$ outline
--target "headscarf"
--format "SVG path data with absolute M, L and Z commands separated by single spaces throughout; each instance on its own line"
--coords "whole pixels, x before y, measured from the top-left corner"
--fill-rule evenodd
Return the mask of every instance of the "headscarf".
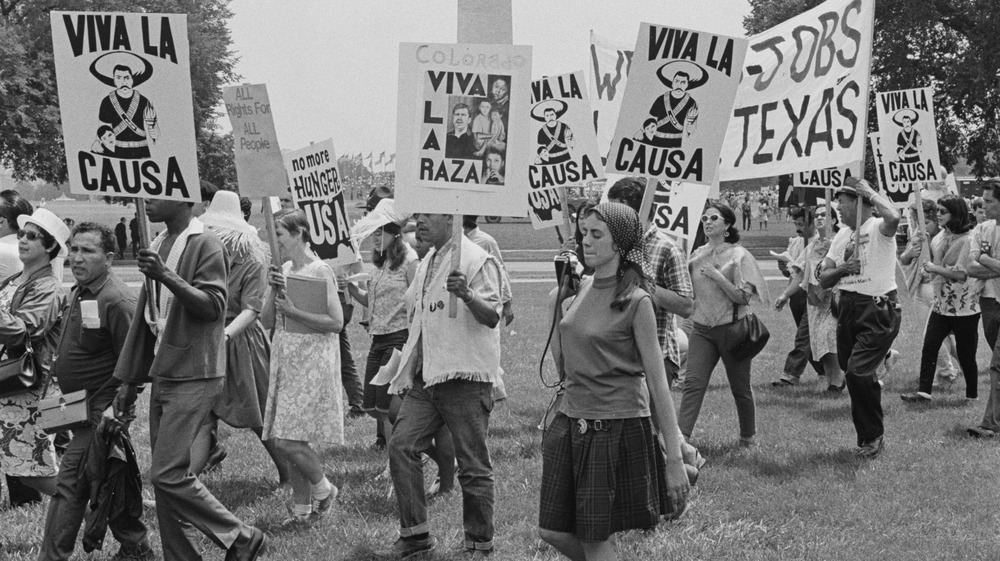
M 622 203 L 609 202 L 598 204 L 587 212 L 595 212 L 608 226 L 614 242 L 618 247 L 623 260 L 636 265 L 647 279 L 654 278 L 651 266 L 646 257 L 642 225 L 637 213 L 630 207 Z
M 219 237 L 230 252 L 231 256 L 242 259 L 247 258 L 267 265 L 270 259 L 269 247 L 260 238 L 256 229 L 244 220 L 240 204 L 239 195 L 230 191 L 217 191 L 209 207 L 199 219 Z

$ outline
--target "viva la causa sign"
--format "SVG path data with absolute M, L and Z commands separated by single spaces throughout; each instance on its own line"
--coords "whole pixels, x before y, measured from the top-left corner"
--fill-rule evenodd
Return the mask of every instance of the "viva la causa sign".
M 607 163 L 607 172 L 710 185 L 715 175 L 748 43 L 743 39 L 643 23 L 640 28 L 620 112 Z
M 189 49 L 185 14 L 54 12 L 50 16 L 59 100 L 71 193 L 196 201 L 200 199 L 190 75 Z

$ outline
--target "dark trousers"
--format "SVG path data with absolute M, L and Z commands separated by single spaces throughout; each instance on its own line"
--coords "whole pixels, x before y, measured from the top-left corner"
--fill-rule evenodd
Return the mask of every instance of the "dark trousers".
M 979 299 L 983 329 L 983 331 L 990 349 L 995 348 L 998 336 L 1000 333 L 1000 305 L 995 298 L 983 297 Z
M 216 398 L 222 389 L 223 378 L 183 381 L 154 380 L 150 399 L 149 418 L 150 442 L 152 453 L 150 475 L 155 494 L 164 561 L 198 561 L 202 559 L 194 530 L 197 529 L 223 550 L 231 547 L 243 529 L 243 523 L 223 506 L 190 470 L 190 450 L 197 433 L 209 414 Z
M 919 391 L 931 394 L 939 350 L 945 338 L 952 332 L 955 336 L 957 356 L 962 369 L 966 385 L 966 398 L 977 398 L 977 389 L 978 367 L 976 361 L 978 342 L 978 332 L 979 314 L 964 316 L 945 316 L 932 311 L 929 316 L 925 331 L 920 364 Z
M 748 212 L 741 212 L 742 220 L 742 230 L 749 231 L 752 225 L 752 215 Z
M 813 369 L 821 376 L 825 373 L 821 362 L 813 359 L 811 349 L 807 312 L 807 296 L 804 291 L 800 291 L 789 299 L 788 304 L 797 327 L 793 349 L 789 352 L 785 362 L 783 373 L 796 379 L 800 378 L 805 369 L 807 363 L 812 365 Z
M 877 366 L 882 363 L 899 331 L 901 315 L 894 291 L 885 296 L 874 297 L 852 292 L 842 291 L 840 296 L 837 335 L 838 361 L 845 374 L 847 386 L 851 398 L 852 414 L 859 447 L 884 435 L 883 414 L 881 403 L 881 387 L 875 374 Z
M 57 481 L 56 493 L 50 500 L 46 520 L 39 561 L 64 561 L 70 559 L 72 555 L 80 527 L 84 518 L 90 491 L 87 486 L 81 486 L 78 481 L 81 470 L 86 467 L 80 464 L 95 435 L 95 427 L 111 396 L 105 396 L 105 399 L 92 399 L 91 413 L 92 425 L 87 427 L 74 430 L 73 435 L 61 459 Z M 139 544 L 146 541 L 147 529 L 140 518 L 131 518 L 125 515 L 109 520 L 108 526 L 116 540 L 121 544 Z
M 23 484 L 18 477 L 5 476 L 8 486 L 10 504 L 14 508 L 42 502 L 42 495 L 39 491 Z

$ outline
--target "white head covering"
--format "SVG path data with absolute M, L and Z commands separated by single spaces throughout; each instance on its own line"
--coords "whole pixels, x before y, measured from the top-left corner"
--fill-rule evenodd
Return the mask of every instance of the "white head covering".
M 351 237 L 359 246 L 364 239 L 371 235 L 377 230 L 387 224 L 392 223 L 402 227 L 408 222 L 410 216 L 396 212 L 393 199 L 382 199 L 372 211 L 355 223 L 351 230 Z
M 227 248 L 234 257 L 247 257 L 266 264 L 269 260 L 269 249 L 259 237 L 257 230 L 244 219 L 240 206 L 239 195 L 231 191 L 219 191 L 215 195 L 207 211 L 199 219 L 214 232 L 223 242 Z

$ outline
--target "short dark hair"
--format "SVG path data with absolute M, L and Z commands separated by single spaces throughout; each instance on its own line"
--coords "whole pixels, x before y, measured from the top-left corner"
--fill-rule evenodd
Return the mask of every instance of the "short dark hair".
M 794 220 L 802 218 L 806 218 L 808 213 L 806 207 L 795 206 L 789 208 L 788 212 L 790 219 Z
M 245 220 L 249 221 L 251 215 L 252 209 L 252 204 L 251 200 L 247 197 L 240 197 L 240 208 Z
M 34 209 L 30 202 L 24 198 L 15 190 L 5 190 L 0 193 L 0 217 L 6 219 L 9 227 L 14 230 L 18 229 L 17 218 L 21 215 L 31 215 Z
M 638 213 L 641 207 L 642 201 L 646 187 L 646 182 L 643 178 L 635 177 L 626 177 L 615 182 L 606 194 L 609 200 L 614 199 L 620 201 L 628 206 Z
M 727 227 L 725 234 L 725 241 L 731 243 L 736 243 L 740 240 L 739 230 L 735 227 L 736 219 L 734 211 L 725 202 L 720 199 L 710 199 L 707 203 L 705 209 L 713 208 L 718 211 Z
M 113 128 L 108 125 L 105 124 L 98 127 L 97 131 L 97 135 L 99 139 L 105 132 L 109 132 L 113 133 Z
M 200 179 L 200 187 L 201 197 L 203 202 L 211 202 L 214 198 L 215 194 L 220 191 L 220 188 L 213 183 L 204 179 Z
M 984 192 L 988 190 L 992 192 L 994 199 L 1000 200 L 1000 179 L 994 178 L 986 181 L 986 182 L 983 188 Z
M 127 72 L 130 76 L 134 76 L 132 69 L 126 65 L 118 64 L 113 67 L 112 76 L 117 73 L 121 71 L 122 72 Z
M 84 222 L 75 226 L 71 233 L 70 240 L 78 234 L 92 233 L 96 233 L 100 240 L 101 249 L 106 253 L 115 253 L 115 239 L 114 234 L 110 228 L 104 225 L 93 222 Z
M 690 76 L 687 72 L 683 71 L 679 71 L 674 74 L 674 76 L 675 80 L 678 76 L 682 76 L 690 82 Z
M 477 219 L 478 221 L 478 215 L 463 215 L 463 227 L 471 229 L 478 227 Z
M 470 116 L 473 114 L 469 105 L 464 103 L 459 103 L 454 106 L 452 110 L 452 114 L 453 116 L 455 112 L 460 109 L 465 109 Z

